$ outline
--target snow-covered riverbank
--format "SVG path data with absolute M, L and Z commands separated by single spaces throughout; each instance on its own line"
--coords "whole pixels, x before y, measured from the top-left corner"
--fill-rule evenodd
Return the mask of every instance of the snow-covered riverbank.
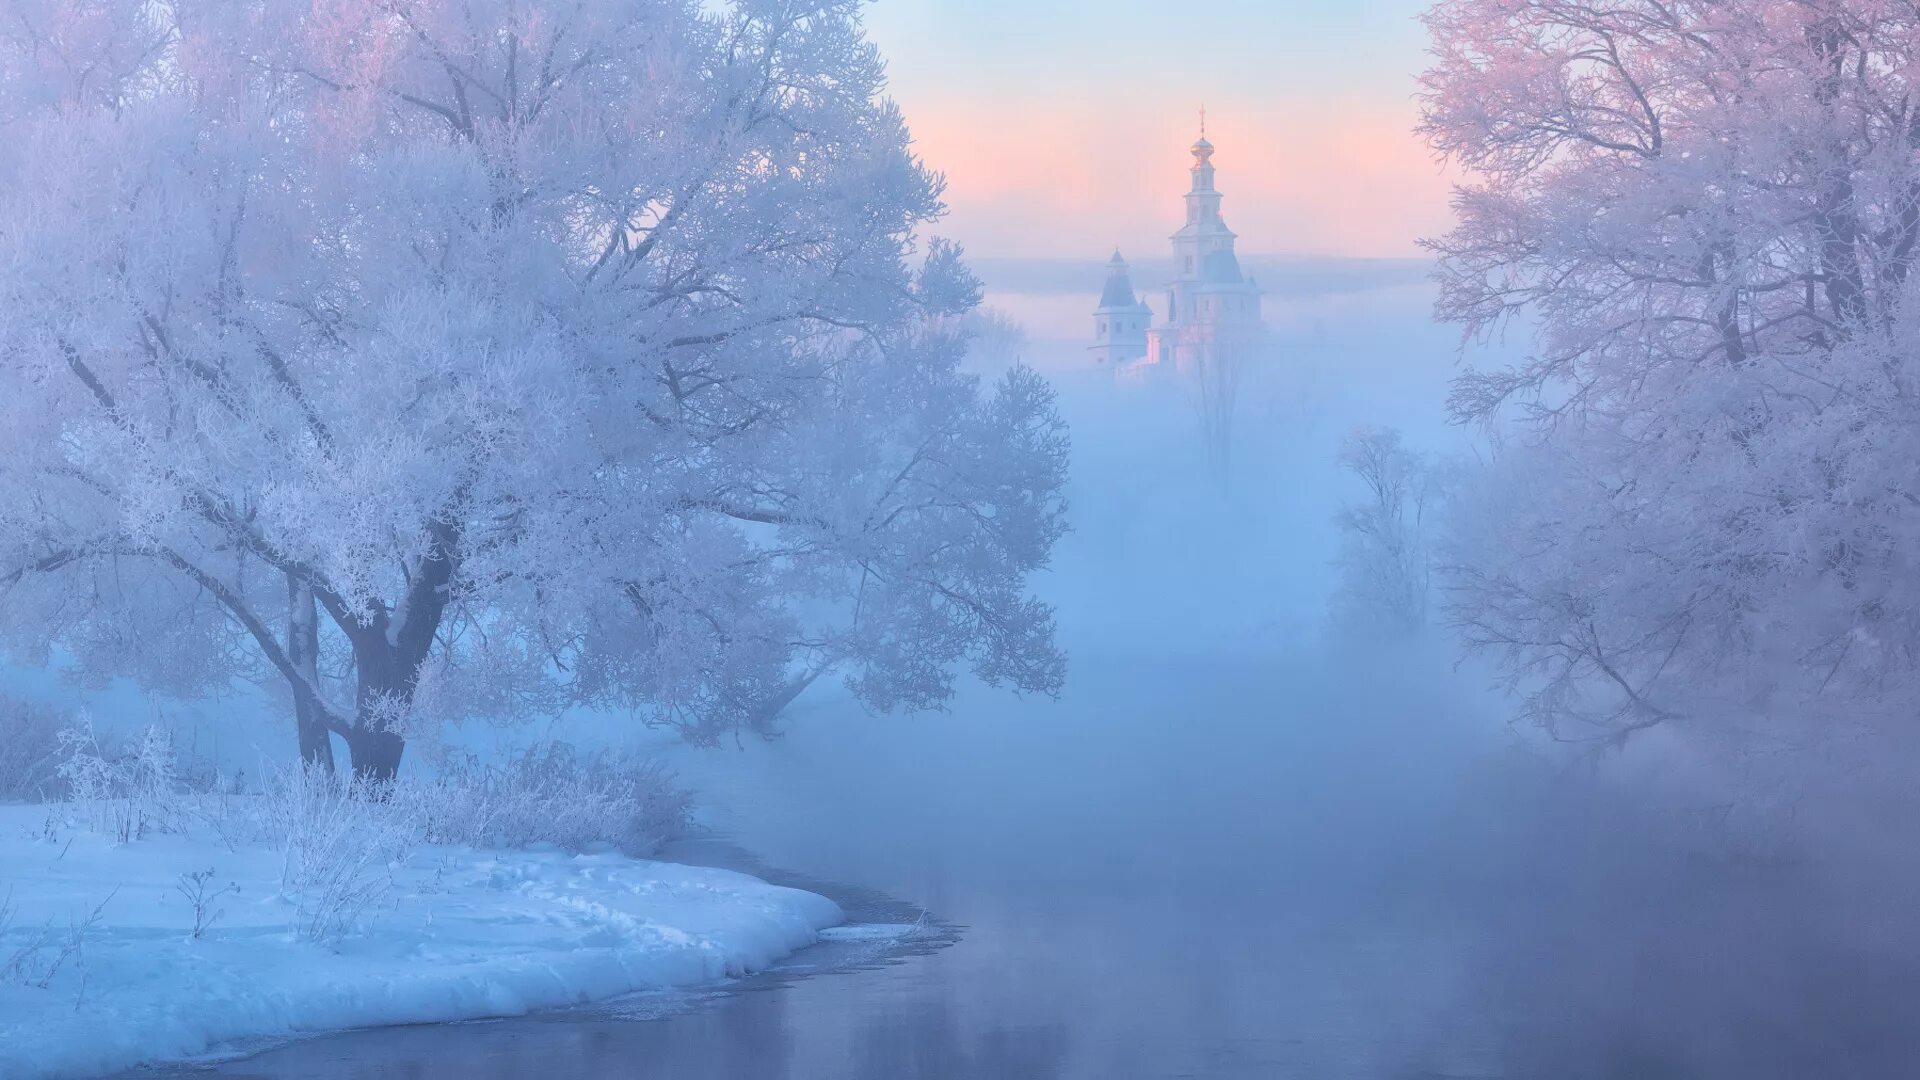
M 415 847 L 399 864 L 380 868 L 354 932 L 328 944 L 310 940 L 311 905 L 283 894 L 283 854 L 266 845 L 227 842 L 209 828 L 116 844 L 96 832 L 72 828 L 46 807 L 0 805 L 0 1076 L 14 1080 L 93 1076 L 143 1062 L 203 1055 L 227 1043 L 339 1028 L 510 1015 L 657 987 L 705 983 L 759 968 L 810 942 L 843 917 L 832 900 L 732 872 L 600 854 L 477 851 L 469 848 Z M 196 940 L 195 891 L 204 896 Z

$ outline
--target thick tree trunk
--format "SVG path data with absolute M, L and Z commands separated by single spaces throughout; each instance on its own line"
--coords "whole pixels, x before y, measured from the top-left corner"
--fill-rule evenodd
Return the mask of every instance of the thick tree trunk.
M 296 695 L 295 707 L 298 747 L 301 760 L 305 765 L 317 767 L 330 775 L 334 773 L 336 768 L 330 731 L 312 701 L 304 695 Z
M 410 711 L 421 660 L 402 655 L 402 650 L 386 641 L 384 634 L 365 635 L 354 643 L 358 682 L 355 723 L 347 739 L 355 775 L 380 785 L 395 780 L 405 749 L 405 741 L 394 725 Z
M 429 552 L 409 576 L 407 592 L 393 609 L 376 608 L 365 623 L 347 629 L 353 648 L 358 679 L 355 722 L 347 737 L 355 775 L 378 784 L 388 784 L 396 778 L 406 744 L 397 726 L 411 713 L 421 667 L 430 654 L 448 602 L 459 536 L 453 525 L 443 521 L 431 525 Z
M 357 728 L 347 738 L 352 766 L 356 777 L 377 785 L 391 784 L 396 778 L 405 749 L 405 739 L 392 731 Z
M 318 631 L 316 604 L 312 588 L 292 575 L 288 575 L 289 611 L 287 657 L 297 674 L 293 689 L 298 745 L 302 763 L 323 769 L 330 775 L 336 770 L 330 732 L 316 696 L 318 683 L 317 673 Z

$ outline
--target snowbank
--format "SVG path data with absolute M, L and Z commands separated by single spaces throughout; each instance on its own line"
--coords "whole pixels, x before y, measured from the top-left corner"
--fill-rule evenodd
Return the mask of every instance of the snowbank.
M 211 834 L 161 835 L 117 847 L 101 835 L 64 827 L 42 806 L 0 806 L 0 911 L 0 1011 L 0 1076 L 13 1080 L 94 1076 L 148 1061 L 198 1056 L 223 1043 L 340 1028 L 512 1015 L 647 989 L 710 982 L 765 966 L 843 920 L 832 900 L 732 872 L 623 857 L 420 847 L 392 873 L 376 904 L 363 915 L 366 930 L 329 949 L 295 934 L 296 902 L 279 894 L 282 855 L 266 846 L 230 847 Z M 196 941 L 189 875 L 209 870 L 202 893 L 237 886 L 205 907 L 220 914 Z

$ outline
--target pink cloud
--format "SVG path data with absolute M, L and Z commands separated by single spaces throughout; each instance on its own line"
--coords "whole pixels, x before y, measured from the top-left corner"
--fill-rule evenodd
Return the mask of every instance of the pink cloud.
M 938 228 L 982 255 L 1098 254 L 1115 245 L 1144 254 L 1161 254 L 1167 234 L 1178 227 L 1197 117 L 1156 104 L 1149 109 L 1113 102 L 1036 105 L 950 100 L 906 104 L 921 155 L 948 176 L 951 217 Z M 1416 239 L 1443 231 L 1448 223 L 1447 178 L 1412 131 L 1416 110 L 1337 102 L 1215 107 L 1209 122 L 1228 217 L 1246 252 L 1397 256 L 1417 253 Z

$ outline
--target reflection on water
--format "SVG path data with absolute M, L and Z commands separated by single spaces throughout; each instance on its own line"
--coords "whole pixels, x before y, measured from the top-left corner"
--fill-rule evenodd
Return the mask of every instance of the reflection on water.
M 677 1077 L 1026 1080 L 1123 1077 L 1492 1078 L 1629 1080 L 1901 1077 L 1920 1059 L 1909 903 L 1894 895 L 1843 895 L 1808 869 L 1696 857 L 1666 838 L 1657 817 L 1525 756 L 1459 738 L 1462 712 L 1412 658 L 1373 682 L 1335 678 L 1338 662 L 1082 660 L 1079 689 L 1058 706 L 969 693 L 952 716 L 902 723 L 823 706 L 786 740 L 692 765 L 732 815 L 720 825 L 766 859 L 902 897 L 842 890 L 856 918 L 897 925 L 936 915 L 896 949 L 843 941 L 719 994 L 643 997 L 598 1010 L 494 1023 L 368 1032 L 316 1039 L 211 1069 L 210 1075 L 342 1080 Z

